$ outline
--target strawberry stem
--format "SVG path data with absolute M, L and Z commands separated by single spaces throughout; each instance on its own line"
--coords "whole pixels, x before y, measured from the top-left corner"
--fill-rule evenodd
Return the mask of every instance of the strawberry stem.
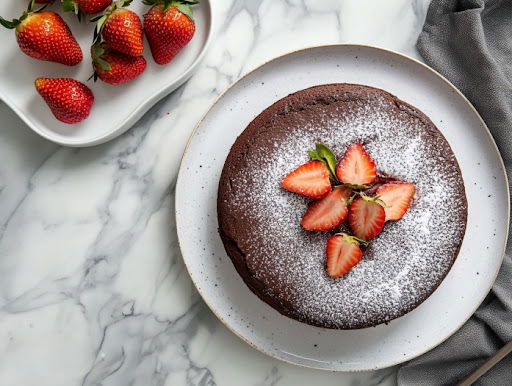
M 352 236 L 359 244 L 364 246 L 366 247 L 372 242 L 369 240 L 364 240 L 359 238 L 355 236 Z
M 353 201 L 354 201 L 358 194 L 356 193 L 354 193 L 354 195 L 353 193 L 347 202 L 347 206 L 351 205 Z
M 364 240 L 352 235 L 350 235 L 344 232 L 340 232 L 340 233 L 335 234 L 341 236 L 345 241 L 349 243 L 354 244 L 362 245 L 366 247 L 370 242 L 371 241 L 368 241 Z
M 349 184 L 344 184 L 344 186 L 348 187 L 354 190 L 363 190 L 367 189 L 367 186 L 365 185 Z
M 383 207 L 383 208 L 387 208 L 388 207 L 383 200 L 380 199 L 380 196 L 378 196 L 372 197 L 367 195 L 363 192 L 358 192 L 357 194 L 363 199 L 368 202 L 371 202 L 376 203 Z

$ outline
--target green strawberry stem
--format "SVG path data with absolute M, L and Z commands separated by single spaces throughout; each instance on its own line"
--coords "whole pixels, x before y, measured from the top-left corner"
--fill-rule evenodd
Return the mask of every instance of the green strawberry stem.
M 335 234 L 341 236 L 342 236 L 345 241 L 352 244 L 358 244 L 366 247 L 367 246 L 370 244 L 370 241 L 367 241 L 359 238 L 353 235 L 350 235 L 346 233 L 342 232 L 338 233 Z
M 380 199 L 380 196 L 378 196 L 372 197 L 367 195 L 363 192 L 358 192 L 358 195 L 364 200 L 368 202 L 372 202 L 376 203 L 385 208 L 387 208 L 388 207 L 383 200 Z
M 367 188 L 369 186 L 364 185 L 352 184 L 345 184 L 343 185 L 354 190 L 363 190 Z

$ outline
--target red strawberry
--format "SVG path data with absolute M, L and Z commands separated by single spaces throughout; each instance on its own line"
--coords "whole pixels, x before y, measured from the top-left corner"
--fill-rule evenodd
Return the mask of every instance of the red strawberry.
M 144 0 L 144 4 L 153 5 L 150 9 L 144 16 L 144 28 L 155 62 L 162 65 L 170 62 L 183 47 L 187 45 L 192 38 L 195 32 L 195 24 L 192 17 L 192 10 L 191 5 L 199 3 L 197 1 L 175 0 Z
M 300 194 L 310 198 L 320 198 L 327 194 L 331 189 L 331 185 L 329 177 L 329 171 L 326 165 L 319 161 L 310 161 L 290 173 L 282 180 L 281 185 L 284 188 L 292 192 Z
M 104 43 L 97 43 L 92 46 L 91 51 L 93 62 L 95 81 L 98 77 L 103 81 L 110 84 L 118 84 L 130 81 L 136 78 L 144 72 L 146 68 L 146 61 L 142 56 L 134 57 L 119 53 L 109 49 Z
M 351 189 L 343 186 L 338 186 L 333 189 L 334 190 L 319 200 L 312 203 L 309 207 L 302 220 L 301 224 L 304 229 L 312 231 L 323 231 L 330 230 L 339 226 L 346 220 L 348 211 L 347 206 L 347 201 L 349 198 L 352 191 Z
M 66 65 L 73 66 L 81 62 L 83 57 L 81 49 L 72 34 L 68 26 L 60 16 L 54 12 L 49 11 L 33 12 L 34 0 L 31 0 L 27 10 L 20 18 L 9 21 L 0 18 L 0 24 L 7 28 L 11 29 L 15 28 L 17 41 L 20 48 L 24 53 L 31 57 L 42 60 L 58 62 Z
M 73 12 L 79 16 L 79 20 L 84 14 L 95 14 L 101 12 L 107 8 L 112 2 L 112 0 L 62 0 L 62 9 L 66 12 Z
M 336 170 L 336 174 L 339 180 L 345 184 L 358 185 L 363 185 L 368 184 L 375 180 L 376 176 L 376 168 L 375 164 L 365 150 L 362 145 L 358 143 L 354 143 L 348 147 L 343 158 L 339 163 Z
M 385 212 L 386 221 L 401 219 L 407 211 L 410 205 L 410 203 L 415 193 L 415 187 L 413 184 L 404 182 L 390 182 L 392 183 L 387 183 L 381 186 L 377 189 L 376 194 L 386 205 Z
M 364 240 L 368 240 L 374 237 L 380 233 L 384 226 L 386 216 L 383 204 L 378 198 L 374 198 L 364 195 L 352 202 L 352 203 L 349 207 L 349 212 L 348 219 L 351 230 L 357 238 Z
M 71 124 L 80 122 L 88 117 L 91 108 L 94 101 L 94 97 L 90 89 L 82 83 L 70 78 L 38 78 L 35 82 L 36 89 L 46 102 L 57 119 L 63 122 Z
M 330 277 L 335 278 L 339 278 L 347 273 L 361 260 L 363 253 L 359 246 L 359 241 L 354 237 L 350 236 L 345 233 L 341 233 L 333 236 L 328 239 L 326 249 L 326 254 L 327 272 Z
M 123 7 L 128 6 L 133 0 L 121 0 L 113 3 L 105 12 L 106 13 L 90 20 L 97 21 L 97 26 L 95 32 L 95 41 L 99 40 L 100 35 L 104 42 L 112 49 L 121 53 L 132 56 L 141 56 L 144 49 L 142 24 L 138 15 L 134 12 Z

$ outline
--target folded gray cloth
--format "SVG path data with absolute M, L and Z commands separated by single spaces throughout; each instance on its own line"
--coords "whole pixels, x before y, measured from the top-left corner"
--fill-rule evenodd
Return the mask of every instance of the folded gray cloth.
M 489 127 L 503 156 L 510 181 L 512 176 L 512 0 L 432 0 L 424 27 L 416 46 L 426 62 L 456 85 L 475 106 Z M 507 342 L 512 340 L 512 246 L 509 242 L 503 266 L 491 292 L 472 318 L 454 335 L 435 349 L 401 367 L 398 374 L 398 385 L 452 385 L 471 373 Z M 475 384 L 481 385 L 512 385 L 512 355 L 509 355 Z

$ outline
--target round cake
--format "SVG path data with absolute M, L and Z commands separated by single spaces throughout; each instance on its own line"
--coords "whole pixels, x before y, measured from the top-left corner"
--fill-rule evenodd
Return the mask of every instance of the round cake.
M 247 286 L 261 299 L 286 316 L 319 327 L 342 329 L 364 328 L 388 322 L 414 309 L 430 296 L 448 273 L 457 256 L 465 234 L 467 207 L 464 184 L 457 161 L 446 139 L 427 116 L 417 109 L 385 91 L 367 86 L 350 84 L 328 84 L 314 87 L 291 94 L 266 109 L 254 119 L 237 139 L 227 157 L 220 180 L 218 195 L 218 211 L 219 231 L 227 253 Z M 362 144 L 377 166 L 377 184 L 391 180 L 406 181 L 415 185 L 416 194 L 407 213 L 398 221 L 387 222 L 381 234 L 370 242 L 360 262 L 345 275 L 335 280 L 326 274 L 326 241 L 340 229 L 314 233 L 301 228 L 301 219 L 312 200 L 283 189 L 280 184 L 284 176 L 311 159 L 307 153 L 319 143 L 327 145 L 339 160 L 349 145 L 356 142 Z

